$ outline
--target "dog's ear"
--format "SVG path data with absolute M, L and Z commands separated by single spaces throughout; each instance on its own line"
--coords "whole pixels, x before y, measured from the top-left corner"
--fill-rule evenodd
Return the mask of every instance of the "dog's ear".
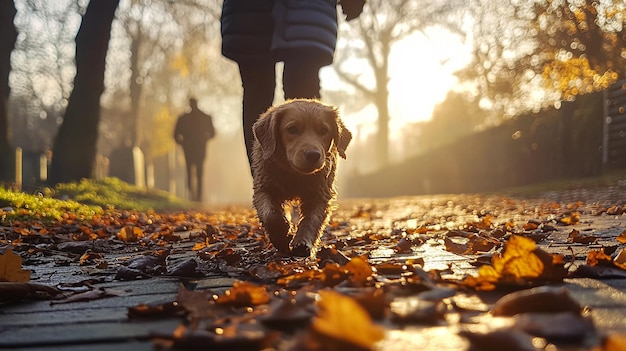
M 339 115 L 338 109 L 336 108 L 334 109 L 335 115 L 335 119 L 337 126 L 337 136 L 335 140 L 339 156 L 346 159 L 346 155 L 345 152 L 349 143 L 352 138 L 352 134 L 345 126 Z
M 276 131 L 281 114 L 281 110 L 272 107 L 260 116 L 253 126 L 253 131 L 256 141 L 261 145 L 262 155 L 263 159 L 269 159 L 275 151 L 277 142 L 276 137 Z

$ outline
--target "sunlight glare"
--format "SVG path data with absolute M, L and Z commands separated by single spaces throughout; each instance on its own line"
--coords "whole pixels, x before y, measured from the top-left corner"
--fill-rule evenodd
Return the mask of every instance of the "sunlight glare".
M 454 76 L 454 72 L 466 66 L 470 61 L 470 48 L 452 33 L 438 27 L 433 27 L 414 34 L 395 45 L 391 51 L 389 75 L 391 79 L 389 85 L 390 95 L 391 131 L 396 130 L 410 123 L 428 120 L 431 116 L 433 107 L 444 100 L 448 91 L 453 89 L 459 80 Z

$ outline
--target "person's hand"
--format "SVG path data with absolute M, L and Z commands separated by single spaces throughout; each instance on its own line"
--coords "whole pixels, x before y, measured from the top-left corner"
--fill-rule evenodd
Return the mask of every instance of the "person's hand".
M 363 7 L 366 1 L 367 0 L 340 0 L 340 4 L 342 8 L 342 12 L 346 15 L 346 20 L 349 21 L 359 17 L 359 16 L 363 10 Z

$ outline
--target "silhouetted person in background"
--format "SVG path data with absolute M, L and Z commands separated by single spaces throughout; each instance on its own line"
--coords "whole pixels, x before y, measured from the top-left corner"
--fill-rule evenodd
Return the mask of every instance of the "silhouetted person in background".
M 174 133 L 175 142 L 181 145 L 183 149 L 185 158 L 187 174 L 187 185 L 191 195 L 191 199 L 195 201 L 201 201 L 203 174 L 203 165 L 206 154 L 207 146 L 207 142 L 215 136 L 215 132 L 211 116 L 206 114 L 198 109 L 196 98 L 189 98 L 190 111 L 180 116 L 177 121 Z
M 238 63 L 243 89 L 243 128 L 248 158 L 250 162 L 254 138 L 252 127 L 260 114 L 264 112 L 273 104 L 275 87 L 275 62 L 284 62 L 283 77 L 284 100 L 296 98 L 320 98 L 319 69 L 332 63 L 337 39 L 337 0 L 224 0 L 221 19 L 222 47 L 222 55 Z M 362 11 L 365 0 L 341 0 L 341 5 L 347 20 L 351 20 L 359 16 Z

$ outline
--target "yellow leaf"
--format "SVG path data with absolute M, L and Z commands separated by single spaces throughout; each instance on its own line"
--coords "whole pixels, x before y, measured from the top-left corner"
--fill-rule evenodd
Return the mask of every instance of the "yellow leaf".
M 119 239 L 125 242 L 135 242 L 140 240 L 143 236 L 143 231 L 140 227 L 124 226 L 117 234 L 118 239 Z
M 28 282 L 30 279 L 30 271 L 21 269 L 22 261 L 20 256 L 13 253 L 13 252 L 10 248 L 6 250 L 4 255 L 0 255 L 0 281 L 17 282 Z
M 506 244 L 504 252 L 500 254 L 494 255 L 491 261 L 491 266 L 483 266 L 479 268 L 477 277 L 467 277 L 462 283 L 478 290 L 492 290 L 499 284 L 524 286 L 540 280 L 559 281 L 566 277 L 567 271 L 564 267 L 564 261 L 560 255 L 547 253 L 536 246 L 536 244 L 531 238 L 513 235 Z
M 246 306 L 254 306 L 268 303 L 270 301 L 270 297 L 265 287 L 246 282 L 235 281 L 231 289 L 227 290 L 223 295 L 219 296 L 216 302 L 219 304 L 224 304 L 243 307 Z
M 373 270 L 368 262 L 364 259 L 360 257 L 354 257 L 344 266 L 350 274 L 350 280 L 353 284 L 360 285 L 358 286 L 365 284 L 372 275 L 373 274 Z
M 318 303 L 319 311 L 319 315 L 313 321 L 312 328 L 318 333 L 331 339 L 357 346 L 366 349 L 371 349 L 376 342 L 384 338 L 384 329 L 373 323 L 369 314 L 357 301 L 349 297 L 330 290 L 323 290 L 319 292 L 320 298 Z
M 496 270 L 503 276 L 508 276 L 514 278 L 535 278 L 541 275 L 544 266 L 541 261 L 533 252 L 536 248 L 536 243 L 531 239 L 525 237 L 513 235 L 506 245 L 505 252 L 499 255 L 495 255 L 492 260 L 492 264 Z

